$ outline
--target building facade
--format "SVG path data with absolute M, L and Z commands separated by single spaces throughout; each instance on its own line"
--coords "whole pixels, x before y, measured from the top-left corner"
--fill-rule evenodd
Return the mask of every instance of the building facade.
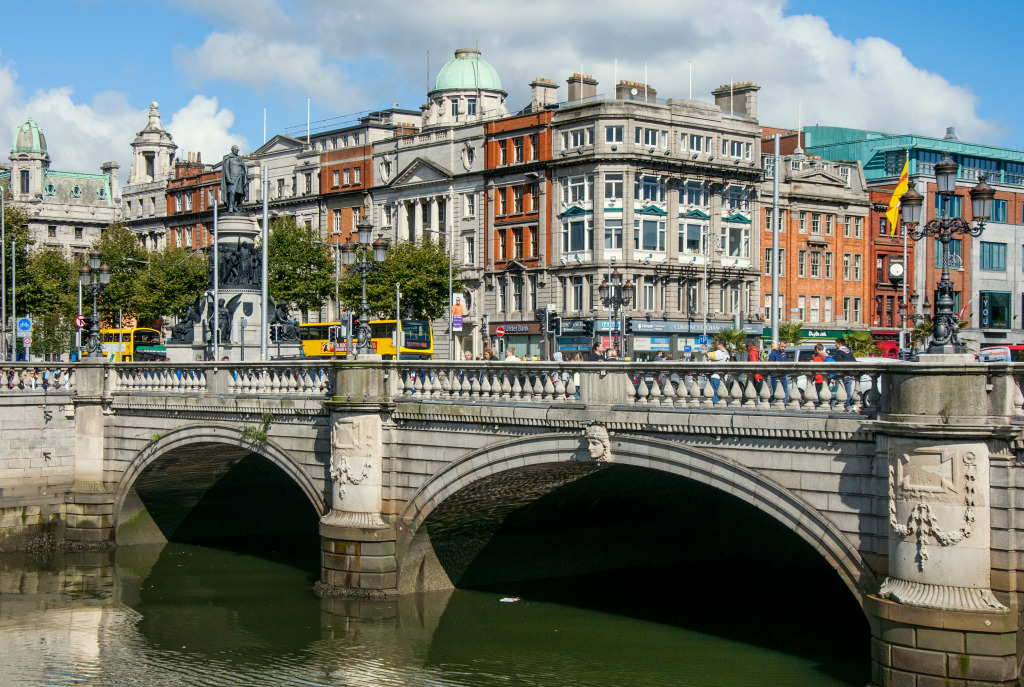
M 123 221 L 138 237 L 143 246 L 152 249 L 162 248 L 167 243 L 167 228 L 165 220 L 167 213 L 166 191 L 168 182 L 175 174 L 174 164 L 177 147 L 170 133 L 163 128 L 159 114 L 158 103 L 154 101 L 150 105 L 150 110 L 146 126 L 138 132 L 132 143 L 132 162 L 123 196 Z

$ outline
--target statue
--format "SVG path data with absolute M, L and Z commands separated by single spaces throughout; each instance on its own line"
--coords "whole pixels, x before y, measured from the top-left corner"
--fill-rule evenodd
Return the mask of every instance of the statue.
M 226 213 L 238 213 L 246 197 L 249 180 L 247 167 L 245 162 L 238 154 L 239 148 L 235 144 L 231 149 L 231 153 L 224 156 L 221 173 L 221 197 L 227 205 Z
M 196 298 L 195 303 L 189 304 L 187 309 L 176 324 L 171 329 L 171 336 L 168 343 L 176 343 L 191 344 L 194 340 L 194 326 L 201 321 L 201 314 L 203 310 L 202 302 L 206 295 L 202 295 Z
M 235 311 L 238 307 L 241 298 L 241 294 L 237 294 L 226 302 L 222 297 L 215 306 L 211 301 L 207 316 L 207 321 L 210 330 L 209 343 L 213 344 L 214 307 L 217 307 L 217 322 L 220 332 L 220 345 L 226 345 L 230 343 L 231 324 Z
M 586 440 L 588 444 L 589 455 L 591 459 L 601 462 L 605 462 L 611 460 L 611 450 L 610 439 L 607 430 L 604 426 L 597 424 L 591 424 L 586 427 L 584 434 Z
M 268 325 L 277 327 L 276 341 L 285 342 L 296 342 L 300 341 L 300 333 L 298 323 L 296 320 L 289 318 L 286 306 L 276 304 L 272 297 L 268 296 L 269 302 L 269 320 Z

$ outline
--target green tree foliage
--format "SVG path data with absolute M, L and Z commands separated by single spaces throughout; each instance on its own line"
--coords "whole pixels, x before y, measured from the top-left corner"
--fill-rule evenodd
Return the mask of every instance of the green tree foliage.
M 77 286 L 79 262 L 71 259 L 61 248 L 49 247 L 31 253 L 27 263 L 19 273 L 18 299 L 24 307 L 24 312 L 32 314 L 33 326 L 31 352 L 37 355 L 60 355 L 70 350 L 74 340 L 74 319 L 77 312 Z
M 869 331 L 850 331 L 845 334 L 844 338 L 851 352 L 856 357 L 881 355 L 882 351 L 875 343 Z
M 126 226 L 116 221 L 105 229 L 93 247 L 102 253 L 102 262 L 111 269 L 110 283 L 101 295 L 99 304 L 102 320 L 106 323 L 116 323 L 120 311 L 123 318 L 135 317 L 140 313 L 136 296 L 140 273 L 146 269 L 148 254 L 140 244 L 137 238 Z
M 9 202 L 5 204 L 4 221 L 5 244 L 3 248 L 5 253 L 4 278 L 9 290 L 11 283 L 12 258 L 11 247 L 12 237 L 15 241 L 15 266 L 16 272 L 24 269 L 26 265 L 30 247 L 33 243 L 28 228 L 28 215 L 20 206 L 12 206 Z M 26 312 L 21 305 L 16 304 L 19 314 Z M 10 193 L 0 187 L 0 192 L 6 192 L 6 198 L 10 199 Z M 10 294 L 8 290 L 8 299 Z
M 725 341 L 726 348 L 735 360 L 744 361 L 747 359 L 746 350 L 746 343 L 748 336 L 742 329 L 731 327 L 720 330 L 715 336 L 716 339 L 720 338 Z
M 437 319 L 447 314 L 449 294 L 449 256 L 444 242 L 424 241 L 420 243 L 403 242 L 390 246 L 385 260 L 377 273 L 370 275 L 367 281 L 367 298 L 372 316 L 391 319 L 394 315 L 395 303 L 395 283 L 401 284 L 403 314 L 407 314 L 415 319 Z M 349 269 L 344 276 L 340 286 L 341 300 L 357 312 L 361 301 L 361 280 L 357 271 Z M 452 265 L 452 287 L 455 292 L 461 291 L 460 267 Z
M 168 315 L 176 315 L 206 291 L 209 285 L 208 262 L 203 253 L 178 246 L 170 246 L 165 249 L 149 253 L 149 267 L 138 273 L 135 298 L 135 310 L 140 326 L 150 326 L 159 318 Z
M 334 259 L 327 246 L 319 241 L 318 232 L 311 227 L 298 225 L 292 215 L 282 215 L 272 221 L 268 246 L 268 289 L 271 296 L 277 303 L 286 303 L 301 310 L 307 322 L 309 309 L 319 309 L 334 291 Z
M 804 326 L 804 322 L 799 322 L 789 321 L 791 322 L 779 322 L 779 333 L 780 339 L 785 340 L 791 345 L 799 345 L 805 337 L 800 333 Z

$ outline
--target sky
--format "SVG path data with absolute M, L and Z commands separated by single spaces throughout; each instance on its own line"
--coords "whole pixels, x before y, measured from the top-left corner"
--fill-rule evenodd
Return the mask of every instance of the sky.
M 42 6 L 32 3 L 6 4 L 3 13 L 6 28 L 0 38 L 0 146 L 13 139 L 16 127 L 30 116 L 44 129 L 54 169 L 97 173 L 105 160 L 121 163 L 121 184 L 128 176 L 133 135 L 145 125 L 150 101 L 159 101 L 162 122 L 177 143 L 179 156 L 200 151 L 205 162 L 217 161 L 236 143 L 245 153 L 262 145 L 265 107 L 268 136 L 305 126 L 308 97 L 312 120 L 342 122 L 361 112 L 395 105 L 413 110 L 426 101 L 427 86 L 458 47 L 476 47 L 499 74 L 513 113 L 529 103 L 529 82 L 538 77 L 554 78 L 564 99 L 566 77 L 581 70 L 599 80 L 598 93 L 611 93 L 613 78 L 648 81 L 662 97 L 688 97 L 691 61 L 694 98 L 711 101 L 710 90 L 734 80 L 759 83 L 759 120 L 763 126 L 796 128 L 799 108 L 803 124 L 836 125 L 941 137 L 953 125 L 961 140 L 1024 149 L 1024 128 L 1017 120 L 1024 96 L 1002 73 L 1016 58 L 1007 32 L 1024 20 L 1024 2 L 996 0 L 983 4 L 936 0 L 923 12 L 919 4 L 872 0 L 656 0 L 627 4 L 617 0 L 500 2 L 484 0 L 456 5 L 449 0 L 351 2 L 336 0 L 53 0 Z

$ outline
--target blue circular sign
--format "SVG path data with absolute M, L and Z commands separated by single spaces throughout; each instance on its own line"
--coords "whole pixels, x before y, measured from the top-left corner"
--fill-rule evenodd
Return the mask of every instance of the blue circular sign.
M 32 327 L 30 318 L 19 318 L 17 321 L 17 327 L 18 331 L 26 332 L 31 331 Z

